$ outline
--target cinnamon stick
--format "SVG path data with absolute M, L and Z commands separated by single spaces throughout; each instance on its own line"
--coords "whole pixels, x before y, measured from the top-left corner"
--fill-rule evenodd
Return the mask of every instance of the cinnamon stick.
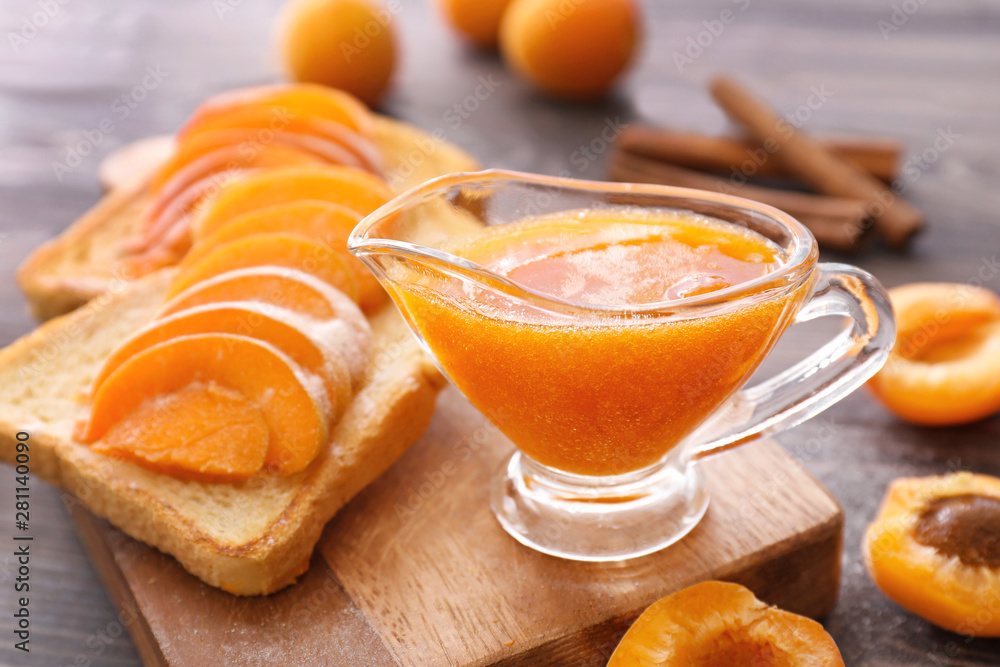
M 781 162 L 757 144 L 739 139 L 670 130 L 642 124 L 631 124 L 622 132 L 617 145 L 622 150 L 693 169 L 748 177 L 759 176 L 789 176 Z M 828 150 L 842 159 L 850 162 L 883 181 L 890 182 L 896 178 L 902 147 L 896 139 L 859 137 L 832 137 L 817 141 Z
M 860 249 L 868 239 L 871 226 L 865 224 L 865 209 L 862 201 L 759 187 L 748 185 L 735 185 L 726 180 L 623 151 L 618 151 L 612 161 L 609 171 L 610 179 L 623 182 L 639 182 L 693 188 L 730 194 L 750 199 L 779 208 L 804 224 L 815 236 L 821 247 L 842 252 L 854 252 Z
M 731 118 L 742 124 L 763 147 L 775 146 L 773 155 L 787 170 L 824 194 L 862 200 L 865 204 L 867 213 L 873 219 L 877 229 L 892 247 L 902 248 L 923 226 L 923 216 L 917 209 L 903 200 L 872 176 L 838 157 L 810 137 L 779 117 L 771 108 L 730 77 L 716 77 L 709 86 L 713 97 Z

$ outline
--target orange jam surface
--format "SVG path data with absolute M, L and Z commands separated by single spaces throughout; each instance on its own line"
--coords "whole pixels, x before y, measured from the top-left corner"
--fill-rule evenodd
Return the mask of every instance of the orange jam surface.
M 519 300 L 474 286 L 438 291 L 400 281 L 393 288 L 412 321 L 458 388 L 530 458 L 559 470 L 586 475 L 623 474 L 655 463 L 717 408 L 753 372 L 790 319 L 802 290 L 777 290 L 778 294 L 708 315 L 609 317 L 585 313 L 567 318 L 532 307 Z M 490 228 L 450 250 L 530 289 L 573 302 L 595 305 L 649 304 L 706 293 L 748 281 L 774 271 L 785 260 L 781 248 L 757 233 L 693 214 L 664 210 L 605 208 L 538 217 Z M 663 306 L 666 313 L 683 304 Z

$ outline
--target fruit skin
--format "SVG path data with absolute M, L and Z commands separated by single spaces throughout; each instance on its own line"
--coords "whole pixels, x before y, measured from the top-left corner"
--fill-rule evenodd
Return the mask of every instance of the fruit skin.
M 394 16 L 386 9 L 366 0 L 290 0 L 280 21 L 281 54 L 288 74 L 294 81 L 315 83 L 345 90 L 371 106 L 376 105 L 389 85 L 395 68 L 397 56 Z
M 790 667 L 832 667 L 845 665 L 834 641 L 816 621 L 769 606 L 757 599 L 751 591 L 740 585 L 718 581 L 706 581 L 689 587 L 659 600 L 644 611 L 627 632 L 608 663 L 608 667 L 657 667 L 669 665 L 786 665 Z
M 111 427 L 102 439 L 93 444 L 92 451 L 133 463 L 156 472 L 187 480 L 206 482 L 239 482 L 247 479 L 263 468 L 269 443 L 269 430 L 261 410 L 240 393 L 214 384 L 195 383 L 174 392 L 146 401 Z
M 496 49 L 499 39 L 500 25 L 504 14 L 512 0 L 438 0 L 437 4 L 446 21 L 455 29 L 481 48 L 491 50 Z
M 543 90 L 559 98 L 570 100 L 594 99 L 603 95 L 630 63 L 637 49 L 640 39 L 640 14 L 638 4 L 633 0 L 513 0 L 504 15 L 501 25 L 500 46 L 503 57 L 516 71 Z
M 941 426 L 968 423 L 990 416 L 1000 410 L 1000 298 L 990 290 L 961 284 L 941 283 L 913 283 L 888 290 L 897 320 L 897 340 L 884 367 L 867 384 L 868 389 L 895 415 L 914 424 Z
M 146 401 L 177 392 L 194 383 L 214 383 L 243 395 L 259 408 L 268 427 L 269 437 L 264 466 L 278 475 L 287 475 L 304 469 L 327 441 L 328 428 L 327 419 L 319 402 L 300 381 L 300 370 L 293 361 L 273 346 L 244 336 L 225 334 L 199 334 L 178 337 L 153 346 L 130 358 L 110 375 L 93 398 L 89 419 L 80 425 L 73 437 L 86 444 L 94 443 Z
M 967 636 L 1000 637 L 1000 571 L 963 565 L 958 558 L 942 555 L 935 548 L 916 542 L 912 533 L 921 513 L 928 503 L 938 498 L 970 494 L 1000 498 L 1000 479 L 990 476 L 961 472 L 943 476 L 896 479 L 890 484 L 876 519 L 868 528 L 862 542 L 862 554 L 869 574 L 885 595 L 901 606 L 940 627 Z
M 233 270 L 259 266 L 281 266 L 304 271 L 317 277 L 340 290 L 356 302 L 359 296 L 357 282 L 353 273 L 341 257 L 326 246 L 301 236 L 279 233 L 270 233 L 244 237 L 216 247 L 207 254 L 190 262 L 186 259 L 178 265 L 178 270 L 169 287 L 166 295 L 169 300 L 200 282 Z

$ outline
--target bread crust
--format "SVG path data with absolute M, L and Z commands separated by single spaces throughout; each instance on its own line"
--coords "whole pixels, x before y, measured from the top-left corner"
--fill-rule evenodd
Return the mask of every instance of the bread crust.
M 79 503 L 133 537 L 174 556 L 187 570 L 207 583 L 239 595 L 264 595 L 288 586 L 305 570 L 324 525 L 347 501 L 389 467 L 426 428 L 444 380 L 419 348 L 392 303 L 371 316 L 373 350 L 363 383 L 332 433 L 327 447 L 304 471 L 287 477 L 259 475 L 239 484 L 207 484 L 176 479 L 97 454 L 72 439 L 73 423 L 87 411 L 82 395 L 108 354 L 129 335 L 152 319 L 161 302 L 173 270 L 169 269 L 133 281 L 115 269 L 122 245 L 135 227 L 147 194 L 144 188 L 111 193 L 59 237 L 43 245 L 22 264 L 17 276 L 37 317 L 48 318 L 76 309 L 49 321 L 0 352 L 0 385 L 6 388 L 0 406 L 0 460 L 14 463 L 18 431 L 29 433 L 31 473 L 63 488 L 67 504 Z M 442 173 L 477 169 L 476 163 L 459 149 L 404 124 L 379 117 L 378 134 L 388 173 L 402 173 L 399 168 L 413 162 L 414 170 L 395 184 L 398 191 Z

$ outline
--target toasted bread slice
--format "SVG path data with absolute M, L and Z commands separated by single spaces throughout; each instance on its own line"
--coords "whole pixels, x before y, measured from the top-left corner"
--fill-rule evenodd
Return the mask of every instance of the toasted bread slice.
M 325 523 L 355 494 L 391 465 L 427 426 L 442 379 L 423 354 L 391 304 L 371 318 L 375 346 L 363 384 L 332 433 L 328 446 L 306 470 L 287 477 L 259 476 L 241 484 L 207 484 L 180 480 L 91 452 L 88 447 L 72 440 L 73 423 L 87 408 L 81 394 L 108 355 L 123 340 L 154 317 L 171 276 L 169 269 L 142 279 L 115 293 L 109 292 L 77 311 L 49 322 L 0 352 L 0 382 L 5 389 L 0 405 L 0 459 L 14 464 L 17 432 L 28 433 L 31 472 L 65 489 L 90 510 L 104 517 L 130 535 L 175 556 L 188 571 L 210 584 L 241 595 L 267 594 L 287 586 L 306 569 L 309 557 Z
M 148 188 L 143 185 L 112 192 L 60 235 L 41 246 L 22 263 L 17 272 L 17 278 L 35 318 L 43 320 L 71 311 L 112 287 L 129 281 L 132 277 L 122 268 L 123 246 L 136 230 L 149 197 Z M 376 115 L 376 138 L 384 160 L 384 168 L 390 186 L 397 194 L 428 179 L 450 172 L 475 170 L 479 168 L 476 162 L 458 147 L 406 124 Z
M 0 351 L 0 460 L 15 463 L 17 433 L 28 433 L 31 473 L 65 488 L 67 502 L 78 502 L 134 537 L 174 556 L 187 570 L 209 584 L 239 595 L 269 594 L 291 584 L 305 569 L 324 524 L 354 495 L 391 465 L 425 429 L 444 380 L 418 347 L 392 303 L 369 317 L 373 333 L 373 349 L 363 380 L 325 448 L 305 470 L 287 477 L 259 475 L 241 484 L 207 484 L 176 479 L 95 453 L 72 439 L 73 423 L 87 411 L 84 393 L 106 357 L 128 336 L 149 322 L 161 306 L 173 268 L 132 281 L 118 269 L 124 243 L 136 227 L 148 196 L 144 186 L 111 193 L 60 236 L 36 250 L 19 269 L 18 278 L 36 316 L 44 320 L 70 311 Z M 443 173 L 479 168 L 462 150 L 401 123 L 378 117 L 378 137 L 393 190 L 399 191 Z

